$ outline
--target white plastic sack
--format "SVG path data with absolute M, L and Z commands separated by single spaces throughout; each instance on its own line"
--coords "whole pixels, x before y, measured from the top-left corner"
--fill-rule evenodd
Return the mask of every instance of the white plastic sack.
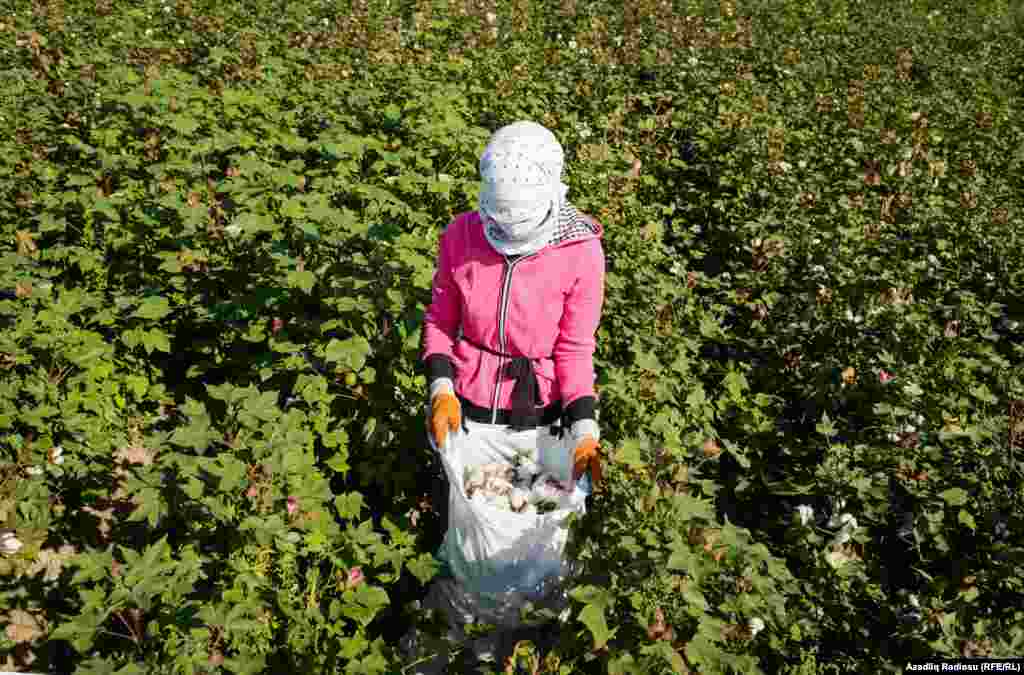
M 585 513 L 585 499 L 592 489 L 589 474 L 581 478 L 571 489 L 562 492 L 554 510 L 546 513 L 519 513 L 491 505 L 484 499 L 466 497 L 464 482 L 465 470 L 491 463 L 533 462 L 540 473 L 547 473 L 568 487 L 571 483 L 573 443 L 568 433 L 561 439 L 547 427 L 515 432 L 503 426 L 481 424 L 466 420 L 466 429 L 450 433 L 442 451 L 429 441 L 440 458 L 449 483 L 448 529 L 437 555 L 453 576 L 434 580 L 423 606 L 440 610 L 449 622 L 448 640 L 461 643 L 465 637 L 463 626 L 474 623 L 496 625 L 498 633 L 478 638 L 465 645 L 479 660 L 488 661 L 495 657 L 504 634 L 521 627 L 520 611 L 528 601 L 536 607 L 560 612 L 569 604 L 562 585 L 572 571 L 564 557 L 570 513 Z M 425 647 L 414 629 L 403 638 L 403 651 L 411 657 Z M 439 673 L 445 658 L 439 654 L 433 662 L 420 665 L 415 673 Z
M 467 498 L 462 480 L 466 469 L 494 462 L 513 464 L 518 456 L 538 464 L 542 471 L 552 475 L 568 486 L 571 481 L 573 443 L 567 433 L 561 440 L 546 427 L 515 432 L 501 426 L 484 425 L 466 421 L 468 433 L 460 429 L 448 435 L 445 449 L 438 451 L 449 482 L 449 500 L 448 529 L 438 554 L 462 589 L 473 597 L 478 622 L 512 627 L 519 624 L 519 609 L 528 601 L 538 604 L 569 572 L 564 553 L 568 535 L 567 518 L 573 513 L 583 514 L 590 485 L 588 476 L 561 495 L 555 510 L 542 514 L 517 513 Z

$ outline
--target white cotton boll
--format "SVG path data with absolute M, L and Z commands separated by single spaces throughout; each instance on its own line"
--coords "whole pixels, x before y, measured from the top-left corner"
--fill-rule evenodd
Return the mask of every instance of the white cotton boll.
M 482 490 L 484 488 L 484 484 L 482 480 L 478 481 L 471 480 L 467 482 L 465 487 L 467 495 L 472 495 L 472 494 Z
M 466 474 L 465 483 L 464 483 L 467 496 L 471 497 L 476 493 L 482 490 L 484 486 L 484 476 L 482 471 L 478 467 L 473 469 L 467 469 Z
M 540 473 L 540 467 L 534 462 L 527 460 L 520 464 L 520 466 L 515 469 L 516 478 L 516 482 L 523 483 L 532 483 L 533 479 Z
M 555 476 L 550 473 L 546 472 L 541 472 L 536 478 L 536 483 L 553 483 L 557 484 L 558 482 Z
M 505 474 L 506 465 L 498 463 L 492 463 L 482 466 L 485 478 L 488 481 L 503 478 Z
M 0 553 L 11 555 L 18 552 L 23 546 L 22 542 L 17 538 L 13 532 L 4 532 L 0 534 Z
M 493 478 L 490 484 L 492 490 L 501 495 L 506 496 L 512 491 L 513 485 L 505 479 L 499 477 L 500 478 Z
M 751 632 L 752 636 L 755 636 L 765 628 L 765 624 L 763 620 L 755 616 L 749 623 L 749 628 Z
M 484 490 L 488 495 L 497 496 L 506 493 L 505 486 L 503 485 L 504 481 L 496 476 L 491 475 L 486 480 L 484 484 Z
M 832 516 L 827 525 L 832 528 L 839 527 L 854 529 L 857 527 L 857 522 L 855 517 L 848 513 L 843 513 Z
M 814 519 L 814 511 L 812 507 L 803 503 L 802 505 L 797 506 L 796 511 L 797 518 L 799 523 L 804 526 L 808 525 Z
M 512 509 L 517 512 L 522 512 L 528 501 L 528 493 L 522 489 L 516 488 L 509 494 L 509 499 Z
M 536 503 L 546 501 L 559 501 L 564 495 L 564 491 L 558 481 L 546 474 L 542 474 L 534 484 L 531 490 L 531 502 Z

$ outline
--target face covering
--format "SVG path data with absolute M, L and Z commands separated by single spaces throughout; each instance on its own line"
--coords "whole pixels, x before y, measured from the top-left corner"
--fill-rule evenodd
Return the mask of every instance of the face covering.
M 494 249 L 505 255 L 518 255 L 536 252 L 550 241 L 557 227 L 559 214 L 569 188 L 560 181 L 565 157 L 562 148 L 552 133 L 540 124 L 523 121 L 503 127 L 492 136 L 480 160 L 481 184 L 478 209 L 483 222 L 486 237 Z

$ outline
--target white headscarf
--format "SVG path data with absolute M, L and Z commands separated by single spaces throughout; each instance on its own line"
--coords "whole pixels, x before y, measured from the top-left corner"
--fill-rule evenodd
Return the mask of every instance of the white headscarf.
M 569 187 L 560 181 L 564 164 L 563 149 L 552 132 L 535 122 L 521 121 L 503 127 L 493 134 L 480 160 L 481 188 L 479 198 L 479 211 L 487 239 L 495 250 L 505 255 L 515 255 L 533 253 L 547 245 L 558 227 L 559 215 Z

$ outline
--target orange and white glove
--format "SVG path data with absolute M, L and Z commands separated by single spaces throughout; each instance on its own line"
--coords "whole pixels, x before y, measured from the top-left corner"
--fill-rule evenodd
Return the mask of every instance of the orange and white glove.
M 427 421 L 428 431 L 431 435 L 437 448 L 442 450 L 448 433 L 457 431 L 462 424 L 460 403 L 454 394 L 450 379 L 442 378 L 432 384 L 430 402 L 430 413 Z
M 573 455 L 573 483 L 577 481 L 589 470 L 594 490 L 602 480 L 602 468 L 600 460 L 600 447 L 598 439 L 599 435 L 596 421 L 587 419 L 576 422 L 572 428 L 572 436 L 575 442 L 575 447 Z

